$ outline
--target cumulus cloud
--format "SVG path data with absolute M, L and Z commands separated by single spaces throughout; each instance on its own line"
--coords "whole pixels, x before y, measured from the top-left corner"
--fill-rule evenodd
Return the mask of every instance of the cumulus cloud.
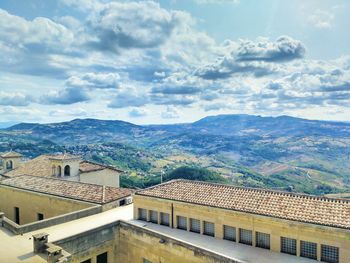
M 76 76 L 72 76 L 67 80 L 65 84 L 70 87 L 86 88 L 107 89 L 111 89 L 116 88 L 119 86 L 120 76 L 118 73 L 87 73 L 80 75 Z
M 109 103 L 108 106 L 110 108 L 123 108 L 131 106 L 136 107 L 144 106 L 145 105 L 149 103 L 149 98 L 143 94 L 138 93 L 136 89 L 126 89 L 118 92 L 112 99 Z
M 55 104 L 60 104 L 65 105 L 72 104 L 80 102 L 84 102 L 90 100 L 90 98 L 87 94 L 85 90 L 80 88 L 67 87 L 67 88 L 62 89 L 57 91 L 53 91 L 49 93 L 46 95 L 41 96 L 39 100 L 41 104 L 46 104 L 50 105 Z
M 102 6 L 94 16 L 90 19 L 89 24 L 94 38 L 89 41 L 89 45 L 99 50 L 110 51 L 118 53 L 121 48 L 151 48 L 159 46 L 166 41 L 171 34 L 173 30 L 181 21 L 183 17 L 181 12 L 173 11 L 168 11 L 160 7 L 159 4 L 151 1 L 144 2 L 113 2 Z
M 10 93 L 0 92 L 0 105 L 9 106 L 28 106 L 32 101 L 33 103 L 33 97 L 20 93 L 16 92 L 14 93 Z
M 306 50 L 304 45 L 299 41 L 287 36 L 280 36 L 275 42 L 271 42 L 266 39 L 257 42 L 249 41 L 243 41 L 241 42 L 236 54 L 236 61 L 254 61 L 277 62 L 283 62 L 301 58 L 304 56 Z
M 172 94 L 196 94 L 200 92 L 201 90 L 201 89 L 197 87 L 187 86 L 158 86 L 160 87 L 155 87 L 152 89 L 152 93 L 156 93 L 167 94 L 171 95 Z
M 298 59 L 303 57 L 305 52 L 305 46 L 299 41 L 286 36 L 280 36 L 275 42 L 271 42 L 266 39 L 262 39 L 258 42 L 248 41 L 241 41 L 238 47 L 231 44 L 232 50 L 226 50 L 226 55 L 215 62 L 196 69 L 195 74 L 205 79 L 210 79 L 214 80 L 218 79 L 229 78 L 232 74 L 245 73 L 251 73 L 258 77 L 264 76 L 272 73 L 278 71 L 278 67 L 277 63 L 287 62 L 293 60 Z

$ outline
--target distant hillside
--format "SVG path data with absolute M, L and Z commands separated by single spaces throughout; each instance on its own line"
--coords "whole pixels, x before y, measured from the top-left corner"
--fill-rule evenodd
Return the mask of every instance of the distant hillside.
M 66 151 L 82 155 L 88 158 L 120 167 L 144 176 L 150 174 L 156 175 L 183 166 L 199 166 L 220 174 L 234 184 L 258 187 L 264 187 L 319 194 L 349 191 L 350 187 L 350 123 L 309 120 L 287 116 L 273 117 L 265 117 L 249 115 L 220 115 L 207 117 L 193 123 L 166 125 L 148 125 L 142 126 L 116 120 L 77 119 L 67 122 L 46 124 L 22 123 L 0 130 L 0 151 L 11 149 L 18 151 L 30 157 L 46 152 Z

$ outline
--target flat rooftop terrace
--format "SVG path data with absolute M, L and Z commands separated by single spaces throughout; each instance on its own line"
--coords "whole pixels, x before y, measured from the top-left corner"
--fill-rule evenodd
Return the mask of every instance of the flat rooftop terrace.
M 133 220 L 133 204 L 115 208 L 105 212 L 65 223 L 38 230 L 21 235 L 15 235 L 2 227 L 0 227 L 0 263 L 13 263 L 17 262 L 34 263 L 46 263 L 45 259 L 33 253 L 32 235 L 44 232 L 49 233 L 49 242 L 54 242 L 68 237 L 86 232 L 120 220 L 125 221 L 138 227 L 144 228 L 157 233 L 200 248 L 231 258 L 244 262 L 259 263 L 313 263 L 317 261 L 307 259 L 274 252 L 267 250 L 244 245 L 229 241 L 216 239 L 211 237 L 172 228 L 137 220 Z
M 241 244 L 232 241 L 222 240 L 207 236 L 194 233 L 183 230 L 175 229 L 160 225 L 137 220 L 130 220 L 128 223 L 147 229 L 192 245 L 221 255 L 230 258 L 235 259 L 238 261 L 253 263 L 314 263 L 318 261 L 300 257 L 279 253 L 264 249 Z
M 0 263 L 13 263 L 17 262 L 36 263 L 47 262 L 46 260 L 33 253 L 33 244 L 32 235 L 44 232 L 49 233 L 49 242 L 53 242 L 70 236 L 82 233 L 89 230 L 121 220 L 127 221 L 132 219 L 133 211 L 133 205 L 128 205 L 126 206 L 118 207 L 105 212 L 86 217 L 76 220 L 42 229 L 31 232 L 21 235 L 16 235 L 4 228 L 0 226 Z

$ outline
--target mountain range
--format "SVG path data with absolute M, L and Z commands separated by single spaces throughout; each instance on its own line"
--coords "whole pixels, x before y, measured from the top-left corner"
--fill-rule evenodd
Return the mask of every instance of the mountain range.
M 181 165 L 197 165 L 217 172 L 228 178 L 234 184 L 258 187 L 263 187 L 318 194 L 348 192 L 350 185 L 350 123 L 310 120 L 286 116 L 274 117 L 265 117 L 239 114 L 241 115 L 227 115 L 209 116 L 192 123 L 165 125 L 137 125 L 127 122 L 116 120 L 78 119 L 66 122 L 45 124 L 33 123 L 22 123 L 0 130 L 0 151 L 11 149 L 21 152 L 29 158 L 43 153 L 67 151 L 82 155 L 86 158 L 118 166 L 133 174 L 141 176 L 156 174 L 173 169 Z

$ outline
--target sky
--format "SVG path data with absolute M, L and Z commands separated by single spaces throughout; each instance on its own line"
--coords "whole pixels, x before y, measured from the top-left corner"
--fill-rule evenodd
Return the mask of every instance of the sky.
M 293 0 L 288 1 L 270 0 L 185 0 L 133 1 L 99 0 L 0 0 L 0 122 L 39 122 L 43 123 L 65 121 L 77 118 L 119 119 L 139 124 L 192 122 L 209 115 L 228 114 L 252 114 L 266 116 L 288 115 L 297 117 L 350 122 L 350 0 L 313 1 Z

